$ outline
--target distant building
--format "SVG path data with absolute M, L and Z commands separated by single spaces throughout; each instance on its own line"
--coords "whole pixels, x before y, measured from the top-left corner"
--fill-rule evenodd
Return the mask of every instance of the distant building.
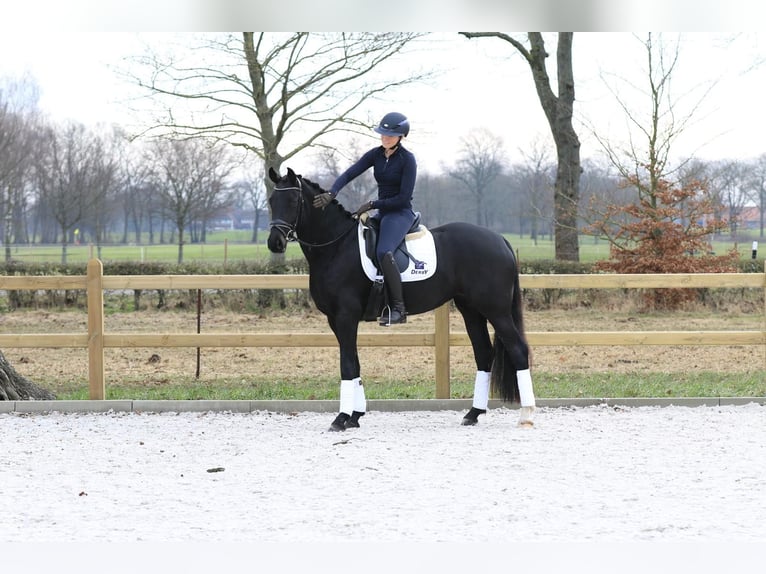
M 742 208 L 737 219 L 739 227 L 742 229 L 753 229 L 757 230 L 760 229 L 761 216 L 759 208 L 754 206 L 748 206 Z

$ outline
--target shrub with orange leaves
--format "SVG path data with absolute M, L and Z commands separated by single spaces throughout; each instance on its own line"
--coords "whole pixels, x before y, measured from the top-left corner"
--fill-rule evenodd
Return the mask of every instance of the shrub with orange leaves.
M 650 193 L 633 180 L 626 183 L 639 189 L 639 200 L 631 205 L 607 205 L 599 221 L 591 223 L 587 232 L 607 238 L 611 242 L 610 259 L 596 263 L 593 269 L 620 273 L 711 273 L 734 272 L 739 255 L 735 248 L 723 255 L 717 255 L 712 251 L 711 238 L 728 228 L 728 221 L 716 216 L 716 206 L 710 199 L 703 181 L 694 181 L 681 186 L 673 186 L 663 179 L 656 181 Z M 650 289 L 643 296 L 647 309 L 674 309 L 697 297 L 697 289 Z

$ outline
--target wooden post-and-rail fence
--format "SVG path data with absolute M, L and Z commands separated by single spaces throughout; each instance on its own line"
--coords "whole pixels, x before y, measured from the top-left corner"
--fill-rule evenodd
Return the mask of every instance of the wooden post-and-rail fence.
M 87 348 L 89 361 L 89 398 L 102 401 L 105 397 L 104 349 L 139 347 L 332 347 L 338 345 L 333 333 L 139 333 L 105 333 L 104 328 L 104 291 L 134 289 L 176 290 L 217 289 L 308 289 L 308 275 L 142 275 L 130 276 L 104 275 L 101 260 L 91 259 L 88 263 L 86 276 L 0 276 L 0 290 L 86 290 L 88 325 L 87 333 L 31 334 L 0 334 L 0 348 Z M 764 273 L 665 274 L 521 275 L 521 287 L 527 289 L 682 288 L 752 288 L 766 291 L 766 268 Z M 663 331 L 527 332 L 528 342 L 533 346 L 668 345 L 766 345 L 766 333 L 763 322 L 760 330 L 732 331 Z M 450 347 L 471 345 L 467 334 L 449 332 L 449 305 L 445 304 L 434 312 L 434 330 L 427 332 L 403 332 L 359 333 L 359 346 L 426 346 L 434 348 L 435 364 L 436 398 L 450 398 Z M 764 314 L 766 319 L 766 295 Z

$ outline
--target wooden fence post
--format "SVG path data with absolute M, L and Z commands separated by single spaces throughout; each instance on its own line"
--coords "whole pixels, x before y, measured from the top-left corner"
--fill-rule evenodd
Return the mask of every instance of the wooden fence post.
M 450 334 L 449 317 L 450 303 L 446 303 L 435 310 L 434 320 L 435 324 L 434 336 L 435 358 L 436 399 L 446 399 L 450 398 Z
M 87 299 L 88 321 L 88 351 L 89 373 L 89 399 L 94 400 L 105 400 L 104 347 L 104 321 L 103 266 L 100 260 L 91 257 L 87 265 Z

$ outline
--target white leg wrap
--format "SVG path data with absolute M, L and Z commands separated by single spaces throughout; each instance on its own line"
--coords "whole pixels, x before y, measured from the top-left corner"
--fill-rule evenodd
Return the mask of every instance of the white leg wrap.
M 483 371 L 477 371 L 475 379 L 473 398 L 473 407 L 478 409 L 487 410 L 489 397 L 490 385 L 490 373 Z
M 530 370 L 526 368 L 526 370 L 517 371 L 517 380 L 520 398 L 521 407 L 535 407 L 535 401 Z
M 364 387 L 359 376 L 358 378 L 353 379 L 354 387 L 354 391 L 353 410 L 362 413 L 366 413 L 366 400 Z
M 354 408 L 354 398 L 355 394 L 354 389 L 354 380 L 342 380 L 340 387 L 340 407 L 339 409 L 341 413 L 345 413 L 351 415 Z

